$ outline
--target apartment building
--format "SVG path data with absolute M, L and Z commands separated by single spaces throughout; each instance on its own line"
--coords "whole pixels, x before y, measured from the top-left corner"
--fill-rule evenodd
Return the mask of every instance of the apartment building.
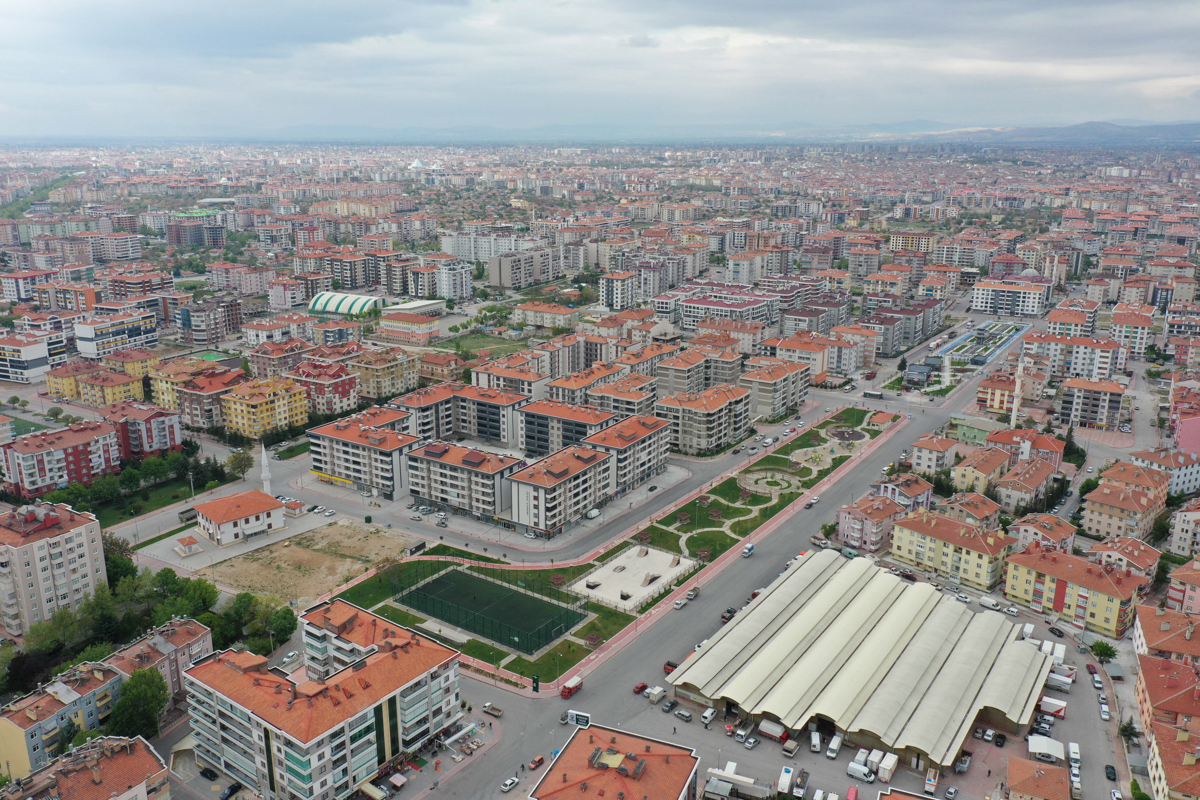
M 188 375 L 188 371 L 172 371 L 161 379 L 167 387 L 174 385 L 174 395 L 183 425 L 202 430 L 225 427 L 225 417 L 222 402 L 224 396 L 238 387 L 250 381 L 250 377 L 240 369 L 212 368 L 200 371 L 195 377 L 175 386 L 175 379 Z M 156 390 L 156 401 L 159 396 Z
M 1134 573 L 1153 580 L 1156 575 L 1158 566 L 1163 552 L 1139 540 L 1120 537 L 1114 537 L 1095 545 L 1088 555 L 1090 561 L 1118 571 L 1130 570 Z
M 509 252 L 490 256 L 488 260 L 488 282 L 490 286 L 504 289 L 519 290 L 557 279 L 563 275 L 563 264 L 557 247 L 538 247 L 517 252 Z M 603 302 L 604 276 L 601 276 L 601 302 Z
M 304 281 L 287 278 L 276 278 L 268 282 L 268 298 L 270 308 L 274 310 L 290 310 L 304 307 L 307 302 L 307 295 Z
M 242 315 L 240 299 L 236 297 L 227 297 L 206 302 L 179 306 L 176 320 L 176 324 L 182 341 L 196 345 L 219 347 L 224 340 L 237 337 L 242 325 Z
M 1191 557 L 1200 556 L 1200 498 L 1195 498 L 1188 501 L 1173 514 L 1171 520 L 1171 531 L 1168 543 L 1168 549 L 1173 555 Z
M 517 409 L 518 431 L 517 445 L 528 455 L 542 455 L 556 452 L 568 446 L 580 444 L 584 439 L 616 422 L 616 416 L 588 406 L 573 406 L 553 400 L 538 400 L 521 406 Z
M 286 800 L 297 797 L 319 800 L 345 800 L 384 767 L 414 756 L 417 750 L 461 718 L 456 651 L 353 606 L 336 601 L 326 606 L 319 628 L 305 624 L 305 664 L 310 674 L 329 662 L 328 651 L 344 649 L 347 641 L 372 652 L 351 666 L 299 683 L 268 670 L 268 659 L 246 651 L 222 651 L 202 660 L 185 673 L 195 754 L 200 764 L 211 764 L 230 774 L 265 800 Z
M 7 786 L 4 795 L 7 800 L 45 800 L 52 798 L 110 797 L 114 800 L 170 800 L 169 771 L 161 756 L 142 737 L 130 738 L 101 736 L 72 749 L 69 753 L 51 761 L 43 767 L 24 776 L 12 775 L 14 781 Z M 60 743 L 54 737 L 39 746 L 39 752 L 52 751 Z
M 998 531 L 993 531 L 974 526 L 922 509 L 910 516 L 895 521 L 892 530 L 891 558 L 921 570 L 930 571 L 957 584 L 964 585 L 985 593 L 992 591 L 1004 576 L 1005 560 L 1014 549 L 1017 540 Z
M 246 347 L 255 348 L 267 342 L 283 342 L 292 338 L 289 326 L 281 321 L 273 320 L 259 320 L 242 324 L 240 331 Z
M 1115 309 L 1111 316 L 1109 333 L 1111 338 L 1126 348 L 1129 356 L 1139 360 L 1144 358 L 1147 347 L 1155 342 L 1156 336 L 1154 329 L 1155 324 L 1152 316 L 1147 314 L 1133 313 L 1118 313 Z
M 1129 453 L 1130 461 L 1137 466 L 1161 472 L 1168 477 L 1168 493 L 1173 494 L 1189 494 L 1200 491 L 1200 455 L 1170 450 L 1163 448 L 1156 448 Z
M 225 496 L 193 506 L 197 513 L 197 530 L 217 546 L 223 546 L 256 539 L 285 527 L 284 503 L 259 490 L 255 489 L 244 492 Z
M 1101 486 L 1108 485 L 1143 492 L 1151 498 L 1150 513 L 1156 517 L 1165 511 L 1169 485 L 1169 480 L 1167 476 L 1155 469 L 1149 469 L 1124 461 L 1119 461 L 1105 469 L 1099 474 L 1098 479 Z
M 1078 627 L 1118 639 L 1122 638 L 1134 622 L 1134 604 L 1149 587 L 1149 579 L 1092 563 L 1084 558 L 1067 553 L 1043 549 L 1035 544 L 1022 553 L 1009 556 L 1005 585 L 1005 595 L 1008 600 L 1031 608 L 1037 613 L 1056 617 Z
M 120 450 L 115 430 L 109 423 L 88 421 L 73 424 L 65 428 L 40 431 L 20 437 L 0 447 L 4 457 L 4 489 L 23 498 L 32 498 L 74 483 L 89 485 L 97 478 L 118 472 L 120 468 Z
M 348 342 L 360 342 L 362 338 L 362 323 L 345 320 L 332 320 L 311 325 L 312 340 L 318 347 L 344 344 Z
M 1017 538 L 1018 544 L 1015 550 L 1019 553 L 1035 543 L 1045 551 L 1053 550 L 1068 553 L 1074 552 L 1076 527 L 1062 519 L 1051 514 L 1039 513 L 1029 513 L 1015 520 L 1008 528 L 1009 533 Z
M 40 771 L 53 769 L 55 762 L 54 752 L 61 745 L 60 734 L 69 722 L 74 722 L 80 731 L 97 731 L 105 725 L 119 696 L 122 677 L 118 671 L 101 663 L 86 662 L 70 668 L 36 690 L 7 704 L 0 712 L 0 745 L 3 749 L 7 774 L 14 779 L 13 788 L 31 785 Z M 83 796 L 95 796 L 94 774 L 89 769 L 87 781 L 74 784 L 79 788 L 87 787 Z M 109 788 L 122 795 L 129 789 L 110 784 Z
M 493 390 L 521 394 L 536 400 L 542 400 L 546 395 L 548 385 L 552 377 L 548 374 L 522 366 L 509 366 L 502 362 L 498 363 L 492 362 L 472 369 L 471 377 L 473 385 Z
M 1083 528 L 1094 536 L 1106 537 L 1121 536 L 1145 539 L 1151 531 L 1155 517 L 1153 510 L 1157 501 L 1143 491 L 1125 489 L 1116 485 L 1101 485 L 1083 498 Z
M 652 477 L 665 471 L 670 448 L 670 422 L 653 416 L 630 416 L 584 439 L 583 444 L 592 449 L 610 454 L 608 483 L 609 499 L 614 499 L 632 489 Z
M 518 441 L 519 422 L 517 410 L 530 401 L 528 396 L 454 382 L 448 382 L 412 392 L 389 402 L 388 407 L 407 411 L 402 430 L 423 440 L 446 439 L 468 437 L 511 445 Z
M 139 401 L 144 399 L 142 378 L 104 370 L 100 371 L 79 376 L 77 383 L 80 392 L 79 401 L 82 405 L 98 408 L 122 401 Z
M 176 618 L 150 630 L 112 655 L 104 659 L 104 663 L 121 673 L 122 680 L 128 680 L 136 670 L 154 669 L 160 673 L 168 689 L 170 697 L 167 709 L 172 708 L 187 696 L 182 675 L 196 661 L 213 652 L 212 631 L 206 626 L 190 618 Z
M 315 347 L 307 341 L 295 337 L 281 341 L 265 341 L 248 352 L 247 356 L 251 369 L 251 373 L 255 378 L 262 379 L 278 378 L 291 371 L 306 360 Z
M 514 306 L 510 321 L 512 325 L 525 324 L 545 328 L 559 328 L 570 329 L 575 327 L 579 321 L 579 311 L 564 306 L 538 301 L 532 301 Z
M 872 484 L 872 490 L 876 496 L 885 497 L 901 505 L 908 511 L 915 511 L 921 509 L 928 509 L 932 506 L 933 486 L 919 476 L 907 473 L 902 473 L 885 477 L 877 483 Z
M 140 459 L 153 455 L 182 450 L 183 437 L 181 416 L 178 411 L 162 408 L 148 403 L 125 400 L 103 407 L 100 411 L 101 418 L 113 427 L 116 433 L 121 459 Z
M 980 313 L 1002 316 L 1039 317 L 1045 312 L 1050 300 L 1052 287 L 1049 282 L 1039 283 L 1005 280 L 997 281 L 983 280 L 976 283 L 972 289 L 971 310 Z
M 258 439 L 266 432 L 293 427 L 302 427 L 308 423 L 308 403 L 305 389 L 290 378 L 279 378 L 245 381 L 221 395 L 221 414 L 225 428 L 251 439 Z
M 1126 348 L 1119 343 L 1110 339 L 1096 339 L 1081 337 L 1067 337 L 1038 332 L 1029 332 L 1022 337 L 1022 351 L 1025 355 L 1042 357 L 1053 376 L 1061 378 L 1081 378 L 1092 381 L 1103 381 L 1111 379 L 1114 372 L 1124 370 L 1127 353 Z
M 57 281 L 52 281 L 35 287 L 37 305 L 44 309 L 86 312 L 94 310 L 96 304 L 104 300 L 104 291 L 92 283 L 65 283 Z
M 715 333 L 731 337 L 736 340 L 738 344 L 737 351 L 744 355 L 752 355 L 756 353 L 758 346 L 766 337 L 767 326 L 760 322 L 749 322 L 738 320 L 713 318 L 698 321 L 695 328 L 699 334 Z
M 82 357 L 97 360 L 121 350 L 154 348 L 158 342 L 157 317 L 153 312 L 132 312 L 98 316 L 73 324 L 76 347 Z
M 851 504 L 840 508 L 837 515 L 837 528 L 838 536 L 843 544 L 864 552 L 877 552 L 886 544 L 890 536 L 895 522 L 907 513 L 907 509 L 888 498 L 868 495 Z
M 657 376 L 656 393 L 661 397 L 683 393 L 696 394 L 718 385 L 735 384 L 742 373 L 744 360 L 741 355 L 731 350 L 695 345 L 686 350 L 673 353 L 657 361 L 652 370 L 637 369 L 634 373 Z M 633 360 L 627 359 L 626 364 Z
M 586 405 L 588 392 L 593 388 L 617 380 L 630 373 L 627 366 L 609 362 L 597 362 L 588 368 L 551 381 L 547 385 L 547 395 L 550 400 L 572 405 Z
M 507 479 L 526 465 L 526 461 L 508 455 L 492 453 L 439 441 L 411 450 L 406 455 L 409 493 L 421 503 L 449 509 L 479 519 L 489 519 L 498 516 L 506 516 L 511 500 Z
M 750 415 L 752 419 L 774 420 L 802 406 L 808 395 L 810 367 L 806 364 L 775 360 L 775 362 L 750 369 L 737 378 L 737 385 L 750 391 Z M 766 359 L 751 359 L 765 363 Z
M 1031 459 L 1040 459 L 1049 463 L 1057 470 L 1061 468 L 1063 454 L 1065 450 L 1065 442 L 1047 434 L 1038 433 L 1035 429 L 1003 429 L 989 432 L 985 439 L 986 446 L 1002 450 L 1009 454 L 1010 465 L 1015 466 L 1019 461 Z
M 1122 385 L 1110 380 L 1089 380 L 1081 378 L 1073 378 L 1064 382 L 1058 398 L 1058 412 L 1061 420 L 1075 427 L 1114 429 L 1119 425 L 1125 389 Z
M 359 393 L 361 398 L 373 401 L 378 401 L 416 390 L 419 385 L 419 370 L 417 357 L 398 347 L 363 351 L 346 362 L 346 366 L 359 374 Z
M 307 361 L 299 364 L 293 369 L 283 375 L 305 389 L 309 413 L 319 415 L 345 414 L 354 411 L 359 405 L 359 374 L 351 370 L 343 364 L 332 364 Z
M 211 362 L 197 357 L 186 356 L 175 360 L 162 362 L 149 373 L 152 399 L 155 404 L 166 408 L 179 409 L 177 387 L 208 371 L 217 371 L 227 369 Z M 66 366 L 82 371 L 89 362 L 72 362 Z
M 157 368 L 162 358 L 149 350 L 139 349 L 116 351 L 104 357 L 101 362 L 103 366 L 116 372 L 141 378 L 149 374 Z
M 651 416 L 654 412 L 654 404 L 657 396 L 655 379 L 639 374 L 630 374 L 614 382 L 592 387 L 587 392 L 586 404 L 597 408 L 604 412 L 609 412 L 620 418 L 632 416 Z
M 1048 492 L 1056 471 L 1052 465 L 1040 459 L 1033 458 L 1019 462 L 996 481 L 995 486 L 1002 507 L 1006 512 L 1015 513 L 1039 504 Z
M 0 380 L 28 384 L 37 382 L 50 371 L 66 363 L 68 346 L 65 334 L 53 331 L 22 333 L 9 333 L 0 337 Z
M 911 460 L 913 472 L 924 474 L 933 474 L 953 466 L 958 452 L 958 444 L 956 440 L 931 434 L 927 434 L 913 442 Z
M 728 385 L 719 385 L 698 394 L 689 393 L 665 396 L 656 400 L 654 415 L 671 422 L 671 448 L 682 453 L 695 455 L 711 453 L 744 438 L 750 423 L 750 389 Z
M 633 307 L 637 299 L 637 274 L 629 271 L 617 271 L 601 274 L 599 281 L 599 302 L 611 311 L 616 312 Z
M 344 418 L 309 430 L 311 472 L 322 482 L 354 489 L 360 492 L 370 492 L 387 500 L 395 500 L 404 490 L 407 473 L 405 455 L 417 445 L 420 438 L 388 427 L 399 423 L 405 415 L 390 409 L 372 408 L 353 416 Z
M 602 505 L 608 498 L 611 454 L 583 446 L 571 446 L 559 451 L 512 474 L 509 478 L 511 489 L 510 519 L 519 531 L 532 533 L 540 538 L 550 538 L 564 532 L 577 522 L 589 511 Z

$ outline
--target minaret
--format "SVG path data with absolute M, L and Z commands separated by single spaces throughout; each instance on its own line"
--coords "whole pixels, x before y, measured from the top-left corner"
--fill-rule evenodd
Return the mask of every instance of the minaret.
M 272 495 L 271 486 L 271 477 L 268 456 L 265 442 L 262 446 L 262 462 L 261 477 L 263 484 L 263 490 L 266 495 Z

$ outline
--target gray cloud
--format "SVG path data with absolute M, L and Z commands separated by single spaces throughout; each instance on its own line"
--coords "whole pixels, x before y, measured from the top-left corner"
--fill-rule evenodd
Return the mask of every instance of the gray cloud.
M 57 134 L 266 135 L 295 126 L 332 124 L 434 128 L 474 125 L 502 127 L 602 123 L 627 126 L 725 124 L 757 129 L 935 119 L 958 125 L 1074 123 L 1091 119 L 1132 118 L 1168 120 L 1200 118 L 1200 4 L 1148 0 L 1138 3 L 1025 0 L 862 0 L 838 4 L 808 0 L 589 0 L 365 0 L 339 8 L 317 0 L 214 1 L 198 5 L 126 0 L 119 11 L 82 0 L 44 0 L 8 7 L 0 34 L 0 135 Z

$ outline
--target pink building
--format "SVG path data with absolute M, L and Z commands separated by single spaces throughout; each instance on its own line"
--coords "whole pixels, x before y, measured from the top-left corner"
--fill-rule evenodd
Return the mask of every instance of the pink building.
M 904 507 L 886 497 L 874 496 L 866 496 L 858 501 L 839 510 L 838 515 L 838 535 L 844 545 L 868 552 L 876 552 L 886 547 L 895 520 L 907 513 Z

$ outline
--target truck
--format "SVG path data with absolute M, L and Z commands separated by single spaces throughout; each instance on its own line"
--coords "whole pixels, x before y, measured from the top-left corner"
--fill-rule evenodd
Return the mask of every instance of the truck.
M 1072 682 L 1067 677 L 1051 673 L 1046 678 L 1045 687 L 1049 689 L 1069 694 Z
M 566 682 L 560 689 L 560 696 L 565 699 L 569 698 L 579 690 L 582 686 L 583 681 L 581 676 L 575 676 Z
M 790 739 L 783 744 L 782 751 L 783 755 L 789 758 L 794 758 L 801 745 L 800 739 Z
M 881 763 L 884 757 L 884 753 L 882 751 L 873 749 L 870 754 L 867 760 L 867 767 L 873 772 L 878 772 Z
M 998 601 L 990 597 L 984 596 L 978 600 L 979 605 L 990 610 L 996 611 L 1000 610 L 1001 607 Z
M 806 770 L 801 769 L 798 774 L 793 776 L 793 780 L 792 797 L 802 799 L 806 797 L 807 786 L 809 779 L 809 774 Z
M 1051 673 L 1069 679 L 1072 683 L 1077 679 L 1078 673 L 1078 667 L 1074 665 L 1065 663 L 1052 666 Z
M 880 762 L 877 776 L 880 781 L 885 783 L 889 782 L 898 767 L 898 756 L 894 753 L 886 753 Z
M 679 667 L 678 663 L 673 661 L 668 660 L 664 664 L 663 668 L 665 674 L 669 674 Z
M 1055 665 L 1060 665 L 1065 662 L 1066 652 L 1066 648 L 1065 644 L 1059 643 L 1054 645 L 1052 658 Z
M 753 544 L 748 544 L 743 547 L 742 554 L 742 558 L 749 557 L 754 553 L 755 545 Z
M 503 714 L 503 710 L 490 702 L 486 702 L 482 707 L 482 711 L 495 717 L 500 718 Z
M 1044 696 L 1040 700 L 1038 708 L 1040 712 L 1062 719 L 1066 719 L 1067 702 Z
M 699 596 L 700 590 L 699 585 L 689 588 L 686 594 L 686 598 L 689 600 L 694 600 Z
M 870 371 L 863 374 L 863 378 L 867 380 L 872 380 L 877 377 L 877 373 L 874 371 Z
M 1024 623 L 1022 630 L 1022 639 L 1027 640 L 1031 639 L 1034 633 L 1035 629 L 1033 623 Z
M 651 704 L 657 704 L 666 696 L 666 690 L 660 686 L 656 686 L 648 690 L 646 694 Z
M 764 718 L 759 724 L 758 728 L 758 732 L 765 737 L 781 743 L 788 741 L 788 730 L 781 724 Z
M 932 796 L 936 796 L 937 787 L 939 779 L 939 772 L 937 767 L 929 767 L 927 771 L 924 783 L 924 794 Z
M 965 773 L 969 767 L 974 752 L 965 749 L 960 752 L 959 758 L 955 761 L 954 770 L 957 773 Z
M 780 776 L 777 783 L 777 795 L 786 796 L 790 795 L 793 775 L 793 769 L 786 766 L 782 768 Z

